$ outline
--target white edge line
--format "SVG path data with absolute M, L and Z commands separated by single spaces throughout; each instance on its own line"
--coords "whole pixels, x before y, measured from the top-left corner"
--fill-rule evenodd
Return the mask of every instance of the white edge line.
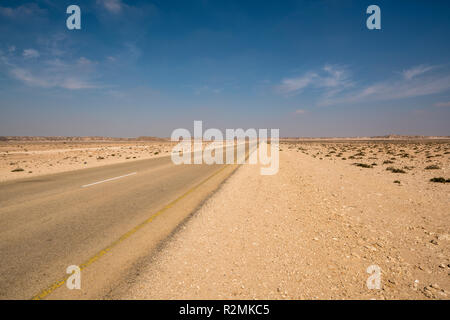
M 87 187 L 98 184 L 110 181 L 119 179 L 125 177 L 137 174 L 137 172 L 132 172 L 134 173 L 131 173 L 124 175 L 108 179 L 96 182 L 89 184 L 88 184 L 81 186 L 82 188 Z

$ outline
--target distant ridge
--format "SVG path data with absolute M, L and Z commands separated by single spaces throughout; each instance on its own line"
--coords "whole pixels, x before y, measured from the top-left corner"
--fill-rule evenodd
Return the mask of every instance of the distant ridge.
M 163 138 L 148 136 L 142 136 L 135 138 L 120 138 L 114 137 L 92 136 L 79 137 L 51 136 L 0 136 L 0 141 L 57 141 L 78 142 L 101 141 L 162 141 L 168 141 L 168 138 Z
M 450 136 L 434 136 L 412 135 L 396 135 L 390 134 L 392 135 L 376 136 L 368 136 L 346 137 L 284 137 L 279 139 L 286 140 L 291 140 L 295 139 L 296 140 L 425 140 L 446 139 L 450 139 Z
M 447 138 L 449 137 L 441 136 L 432 136 L 414 135 L 400 135 L 390 134 L 392 135 L 377 136 L 373 136 L 369 138 L 380 139 L 380 138 L 384 139 L 430 139 L 443 138 Z
M 38 142 L 52 141 L 67 142 L 90 142 L 95 141 L 99 142 L 118 141 L 135 141 L 158 142 L 170 141 L 171 139 L 152 136 L 141 136 L 133 138 L 103 137 L 105 136 L 82 136 L 84 137 L 76 136 L 0 136 L 0 141 L 14 141 L 21 142 L 19 141 Z M 363 137 L 365 136 L 353 137 L 281 137 L 280 140 L 313 140 L 317 141 L 326 140 L 421 140 L 450 139 L 450 136 L 434 136 L 412 135 L 401 135 L 389 134 L 391 135 L 377 136 L 371 136 Z
M 141 136 L 137 138 L 135 138 L 135 140 L 140 141 L 166 141 L 171 140 L 167 138 L 163 138 L 151 136 Z

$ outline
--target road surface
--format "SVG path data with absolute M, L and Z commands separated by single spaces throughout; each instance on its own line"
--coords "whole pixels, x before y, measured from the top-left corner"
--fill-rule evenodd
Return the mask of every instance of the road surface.
M 134 260 L 146 254 L 173 231 L 206 196 L 219 185 L 234 166 L 220 165 L 173 165 L 170 156 L 136 161 L 0 183 L 0 299 L 50 298 L 55 289 L 66 287 L 61 280 L 67 277 L 66 268 L 71 265 L 84 265 L 87 271 L 95 260 L 95 272 L 83 277 L 83 287 L 82 296 L 67 296 L 70 298 L 97 297 L 105 292 L 97 289 L 106 287 L 113 288 L 113 277 L 106 277 L 105 273 L 119 274 L 134 264 Z M 194 203 L 177 204 L 178 208 L 163 207 L 177 199 L 219 171 L 225 172 L 206 188 Z M 129 236 L 143 221 L 150 222 L 140 239 L 127 239 L 128 243 L 117 249 L 119 253 L 104 266 L 99 263 L 104 256 L 113 254 L 119 239 Z M 148 218 L 163 208 L 167 211 L 153 220 Z

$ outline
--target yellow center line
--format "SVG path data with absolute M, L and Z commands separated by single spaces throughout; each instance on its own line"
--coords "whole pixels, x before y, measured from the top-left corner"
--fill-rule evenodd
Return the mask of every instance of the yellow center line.
M 139 230 L 146 225 L 153 221 L 156 217 L 160 215 L 172 207 L 178 202 L 194 191 L 199 187 L 228 167 L 230 165 L 226 165 L 220 169 L 204 180 L 198 184 L 191 188 L 179 197 L 174 200 L 166 205 L 161 209 L 152 215 L 147 219 L 124 234 L 119 238 L 103 249 L 95 254 L 90 258 L 79 266 L 80 270 L 84 269 L 106 254 L 113 248 L 128 238 Z M 71 275 L 69 274 L 57 281 L 31 298 L 33 300 L 40 300 L 46 297 L 58 288 L 64 284 Z M 235 171 L 233 170 L 230 175 Z

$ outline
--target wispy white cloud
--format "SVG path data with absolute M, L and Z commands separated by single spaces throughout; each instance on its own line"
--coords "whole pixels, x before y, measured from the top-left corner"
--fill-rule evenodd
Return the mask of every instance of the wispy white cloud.
M 315 89 L 319 91 L 316 101 L 317 106 L 338 105 L 370 101 L 397 100 L 441 93 L 450 90 L 450 73 L 434 72 L 432 71 L 439 69 L 435 66 L 419 65 L 403 71 L 401 75 L 371 84 L 363 86 L 351 79 L 350 74 L 347 69 L 339 66 L 326 65 L 321 69 L 315 72 L 310 71 L 299 77 L 283 79 L 280 84 L 276 87 L 277 92 L 289 95 L 300 94 L 307 88 Z
M 33 76 L 29 71 L 21 68 L 15 68 L 11 70 L 11 72 L 12 76 L 17 79 L 20 80 L 25 83 L 32 86 L 45 87 L 49 87 L 54 86 L 46 80 L 42 78 Z
M 308 72 L 298 77 L 292 78 L 287 78 L 283 79 L 280 85 L 276 86 L 276 90 L 280 93 L 288 95 L 293 95 L 301 93 L 304 89 L 308 87 L 325 89 L 328 96 L 332 96 L 348 87 L 352 85 L 352 83 L 349 79 L 349 74 L 346 68 L 334 65 L 325 65 L 322 69 L 316 72 Z
M 446 101 L 448 102 L 438 102 L 434 104 L 434 106 L 439 107 L 450 107 L 450 101 Z
M 341 95 L 337 97 L 323 99 L 317 103 L 319 105 L 328 105 L 365 102 L 366 101 L 383 101 L 404 99 L 435 94 L 444 92 L 450 89 L 450 75 L 441 75 L 425 78 L 417 78 L 409 80 L 403 79 L 388 80 L 376 83 Z
M 48 55 L 60 57 L 69 56 L 70 52 L 72 49 L 69 44 L 72 38 L 66 34 L 59 32 L 58 33 L 45 37 L 39 37 L 37 41 L 38 45 L 43 49 L 40 51 L 45 51 Z
M 77 64 L 80 66 L 91 66 L 97 63 L 95 63 L 95 62 L 88 59 L 84 57 L 80 57 L 77 61 Z
M 95 88 L 101 88 L 102 86 L 96 83 L 98 72 L 96 72 L 96 63 L 85 57 L 81 57 L 77 59 L 68 59 L 62 60 L 61 58 L 53 56 L 46 51 L 42 54 L 37 49 L 27 49 L 23 50 L 22 54 L 9 49 L 7 55 L 0 50 L 0 70 L 17 80 L 28 86 L 44 88 L 62 88 L 71 90 L 75 90 Z M 40 60 L 30 59 L 40 57 Z M 73 71 L 76 67 L 76 72 Z
M 419 65 L 403 71 L 402 73 L 404 78 L 408 80 L 410 80 L 417 76 L 421 75 L 425 73 L 434 69 L 435 67 L 436 66 L 420 65 Z
M 223 88 L 213 88 L 207 85 L 205 85 L 198 87 L 194 87 L 194 94 L 197 95 L 203 94 L 206 93 L 211 93 L 218 94 L 222 92 L 223 90 Z
M 305 114 L 307 111 L 303 109 L 297 109 L 295 112 L 295 114 Z
M 316 73 L 309 73 L 300 77 L 283 79 L 281 84 L 280 85 L 276 87 L 277 91 L 286 94 L 299 93 L 305 88 L 312 84 L 313 82 L 318 76 Z
M 34 75 L 31 71 L 21 68 L 15 68 L 11 70 L 12 76 L 16 79 L 21 81 L 30 86 L 46 88 L 58 87 L 67 89 L 72 90 L 87 89 L 92 88 L 97 88 L 98 86 L 90 83 L 83 79 L 65 75 L 63 74 L 55 74 L 51 75 L 45 74 Z
M 0 6 L 0 16 L 13 19 L 23 18 L 36 17 L 45 14 L 47 11 L 44 9 L 40 8 L 37 4 L 33 3 L 27 3 L 14 8 L 10 7 L 4 7 Z
M 104 8 L 108 11 L 112 13 L 117 14 L 121 12 L 124 4 L 120 1 L 122 0 L 97 0 L 97 4 L 101 5 Z
M 37 50 L 33 49 L 25 49 L 22 54 L 23 57 L 28 59 L 29 58 L 36 58 L 40 56 L 40 54 Z
M 59 86 L 63 88 L 73 90 L 86 89 L 99 88 L 99 86 L 94 84 L 90 83 L 83 79 L 67 77 L 63 81 Z
M 142 52 L 138 46 L 134 43 L 132 42 L 128 42 L 124 44 L 125 47 L 127 52 L 128 58 L 134 59 L 138 59 L 142 54 Z

